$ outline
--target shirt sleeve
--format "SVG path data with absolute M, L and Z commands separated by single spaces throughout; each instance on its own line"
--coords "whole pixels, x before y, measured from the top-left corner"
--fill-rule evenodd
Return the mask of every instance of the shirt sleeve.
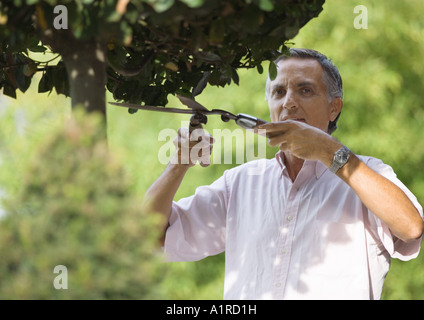
M 371 211 L 369 215 L 372 220 L 373 218 L 377 229 L 377 233 L 385 248 L 392 258 L 396 258 L 401 260 L 406 261 L 416 258 L 419 254 L 422 237 L 413 241 L 407 243 L 399 239 L 392 235 L 387 225 L 379 219 Z M 414 205 L 422 218 L 423 216 L 423 209 L 415 196 L 397 177 L 392 168 L 388 165 L 384 164 L 380 159 L 371 158 L 367 161 L 367 165 L 372 169 L 391 181 L 399 187 L 406 195 Z
M 186 198 L 181 199 L 173 204 L 165 239 L 164 250 L 167 261 L 194 261 L 199 260 L 211 255 L 215 255 L 225 250 L 226 214 L 227 200 L 227 189 L 224 172 L 224 175 L 209 186 L 202 186 L 197 188 L 194 195 Z

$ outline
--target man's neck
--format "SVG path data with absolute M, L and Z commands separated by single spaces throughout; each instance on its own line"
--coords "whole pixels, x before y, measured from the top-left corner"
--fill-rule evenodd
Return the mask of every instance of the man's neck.
M 287 169 L 288 174 L 291 180 L 294 182 L 303 165 L 304 161 L 305 160 L 296 157 L 289 152 L 284 152 L 284 163 Z

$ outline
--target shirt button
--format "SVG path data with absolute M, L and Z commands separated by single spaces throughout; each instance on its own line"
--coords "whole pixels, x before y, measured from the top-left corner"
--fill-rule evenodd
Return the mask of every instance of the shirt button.
M 288 216 L 287 219 L 289 221 L 293 220 L 293 216 Z
M 281 283 L 279 282 L 278 282 L 274 285 L 277 287 L 281 287 Z
M 286 254 L 287 250 L 286 249 L 282 249 L 281 252 L 282 254 Z

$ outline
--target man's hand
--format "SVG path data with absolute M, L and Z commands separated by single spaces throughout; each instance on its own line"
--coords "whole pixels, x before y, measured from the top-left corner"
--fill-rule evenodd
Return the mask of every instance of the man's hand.
M 289 152 L 296 157 L 305 160 L 319 160 L 329 167 L 332 163 L 334 152 L 338 150 L 343 145 L 327 133 L 319 129 L 302 122 L 293 120 L 284 120 L 286 121 L 268 123 L 257 128 L 259 129 L 266 130 L 266 134 L 270 146 L 279 146 L 283 152 Z
M 196 129 L 189 133 L 189 128 L 180 128 L 177 136 L 174 140 L 176 151 L 173 158 L 170 163 L 160 177 L 150 186 L 145 195 L 144 204 L 147 210 L 160 213 L 164 216 L 165 223 L 163 227 L 162 246 L 165 236 L 165 232 L 168 226 L 168 222 L 172 207 L 172 201 L 180 185 L 187 170 L 198 162 L 204 167 L 210 165 L 210 157 L 214 140 L 212 136 L 204 132 L 202 128 Z
M 189 167 L 194 166 L 198 161 L 202 167 L 206 167 L 210 165 L 210 158 L 213 146 L 215 140 L 211 135 L 204 132 L 202 128 L 196 129 L 190 133 L 188 128 L 179 128 L 177 137 L 174 140 L 174 144 L 176 148 L 175 154 L 172 160 L 171 159 L 171 164 L 178 164 L 185 165 Z

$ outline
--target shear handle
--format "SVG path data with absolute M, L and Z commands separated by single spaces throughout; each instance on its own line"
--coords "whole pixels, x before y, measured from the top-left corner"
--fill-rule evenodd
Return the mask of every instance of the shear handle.
M 245 129 L 253 129 L 258 126 L 264 124 L 268 122 L 266 121 L 247 114 L 243 114 L 241 113 L 237 115 L 237 119 L 235 120 L 236 124 Z
M 196 113 L 191 116 L 189 126 L 189 133 L 193 132 L 194 130 L 202 128 L 202 124 L 206 124 L 207 122 L 207 117 L 205 114 L 201 113 Z

